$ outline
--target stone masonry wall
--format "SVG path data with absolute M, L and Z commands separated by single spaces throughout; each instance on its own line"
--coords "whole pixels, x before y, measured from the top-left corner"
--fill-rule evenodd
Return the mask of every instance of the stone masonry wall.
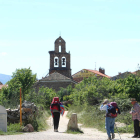
M 51 88 L 56 90 L 54 91 L 59 91 L 60 89 L 60 87 L 66 88 L 68 85 L 72 85 L 73 89 L 75 84 L 76 83 L 70 82 L 38 82 L 35 87 L 37 92 L 38 92 L 39 88 L 43 86 L 46 87 Z

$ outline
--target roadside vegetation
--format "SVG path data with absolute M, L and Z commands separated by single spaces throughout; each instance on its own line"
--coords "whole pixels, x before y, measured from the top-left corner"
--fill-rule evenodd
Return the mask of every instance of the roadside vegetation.
M 68 86 L 67 89 L 61 89 L 59 96 L 63 95 L 61 98 L 69 100 L 73 101 L 72 105 L 68 104 L 69 109 L 68 116 L 69 117 L 70 117 L 72 113 L 77 113 L 78 117 L 78 122 L 83 124 L 84 126 L 89 127 L 97 128 L 97 129 L 105 132 L 105 111 L 100 111 L 100 106 L 104 99 L 108 99 L 112 102 L 117 102 L 118 105 L 121 111 L 121 114 L 116 118 L 116 122 L 124 123 L 125 126 L 121 127 L 117 127 L 118 131 L 124 133 L 130 133 L 134 131 L 133 128 L 133 124 L 131 116 L 128 111 L 130 111 L 132 106 L 130 103 L 130 98 L 136 98 L 138 102 L 139 100 L 140 102 L 140 80 L 139 76 L 134 75 L 130 75 L 123 79 L 119 79 L 115 81 L 105 78 L 99 79 L 96 77 L 91 77 L 87 79 L 84 79 L 83 81 L 76 85 L 74 89 L 69 88 Z M 115 130 L 117 132 L 116 127 Z
M 133 125 L 132 121 L 131 116 L 129 112 L 132 106 L 130 103 L 130 98 L 136 98 L 140 103 L 140 77 L 136 75 L 131 74 L 126 76 L 126 78 L 113 81 L 107 78 L 102 78 L 102 79 L 95 77 L 97 76 L 86 78 L 80 83 L 76 84 L 74 88 L 70 85 L 66 88 L 61 88 L 57 93 L 52 89 L 41 87 L 37 93 L 33 87 L 33 86 L 36 81 L 36 74 L 33 74 L 29 67 L 28 69 L 18 69 L 14 72 L 11 80 L 7 83 L 9 87 L 4 87 L 0 92 L 0 104 L 6 108 L 10 108 L 12 109 L 16 108 L 19 104 L 19 95 L 20 87 L 22 90 L 22 95 L 23 99 L 22 101 L 26 100 L 32 102 L 39 108 L 39 112 L 33 119 L 28 121 L 27 123 L 31 123 L 36 131 L 46 130 L 48 126 L 46 122 L 47 118 L 51 115 L 50 112 L 49 107 L 54 96 L 58 96 L 61 102 L 68 101 L 65 105 L 65 109 L 69 111 L 68 114 L 69 118 L 72 113 L 77 113 L 78 117 L 78 122 L 83 124 L 83 126 L 96 128 L 102 131 L 105 131 L 105 116 L 104 118 L 105 113 L 104 111 L 100 111 L 99 108 L 104 99 L 108 98 L 111 101 L 116 101 L 121 111 L 121 115 L 116 118 L 116 122 L 124 123 L 126 125 L 123 127 L 118 127 L 119 132 L 127 133 L 129 132 L 133 132 Z M 19 127 L 19 124 L 8 124 L 8 132 L 5 134 L 13 134 L 17 133 L 22 132 L 21 127 Z M 0 131 L 0 136 L 4 133 Z M 27 124 L 23 123 L 24 127 Z
M 16 124 L 8 123 L 7 126 L 7 133 L 0 131 L 0 135 L 10 134 L 14 134 L 21 133 L 22 131 L 22 129 L 26 124 L 31 123 L 34 128 L 35 131 L 39 131 L 46 130 L 48 127 L 48 125 L 46 121 L 49 116 L 51 115 L 50 112 L 49 107 L 52 100 L 56 95 L 56 93 L 54 90 L 47 88 L 42 87 L 42 88 L 39 89 L 38 94 L 33 87 L 34 83 L 37 81 L 36 78 L 36 74 L 33 74 L 29 67 L 28 69 L 18 69 L 14 72 L 11 80 L 7 83 L 8 85 L 8 87 L 4 87 L 0 92 L 0 105 L 5 106 L 3 107 L 8 108 L 15 109 L 20 103 L 20 87 L 22 90 L 22 102 L 27 101 L 29 101 L 33 103 L 37 106 L 38 110 L 38 111 L 34 117 L 29 120 L 28 119 L 25 123 L 23 120 L 23 124 L 21 127 L 19 124 L 15 123 Z
M 0 135 L 9 135 L 22 134 L 22 130 L 19 123 L 15 124 L 9 124 L 7 127 L 7 132 L 4 132 L 0 130 Z

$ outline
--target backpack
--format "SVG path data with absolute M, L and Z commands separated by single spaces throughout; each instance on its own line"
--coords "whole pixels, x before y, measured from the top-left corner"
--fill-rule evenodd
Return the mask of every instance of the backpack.
M 56 110 L 61 111 L 60 106 L 60 104 L 58 103 L 54 103 L 56 104 L 51 104 L 51 110 Z
M 56 110 L 60 111 L 61 109 L 60 110 L 60 105 L 59 98 L 58 97 L 54 97 L 52 102 L 51 105 L 51 110 Z
M 112 103 L 108 104 L 108 110 L 107 117 L 112 117 L 113 118 L 117 117 L 118 113 L 120 114 L 120 108 L 119 110 L 118 106 L 116 102 L 110 102 Z

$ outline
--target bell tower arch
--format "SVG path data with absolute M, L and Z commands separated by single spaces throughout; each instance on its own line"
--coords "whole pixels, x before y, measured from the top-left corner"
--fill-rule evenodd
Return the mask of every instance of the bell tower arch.
M 59 36 L 60 37 L 56 39 L 54 43 L 54 51 L 49 51 L 50 57 L 50 65 L 49 74 L 50 74 L 56 71 L 57 72 L 70 78 L 71 78 L 71 74 L 70 61 L 70 53 L 67 53 L 66 50 L 66 43 L 64 39 Z

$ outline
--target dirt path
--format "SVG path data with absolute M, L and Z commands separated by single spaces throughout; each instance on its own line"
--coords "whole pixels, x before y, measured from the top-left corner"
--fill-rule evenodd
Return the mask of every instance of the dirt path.
M 67 112 L 66 111 L 63 117 L 62 116 L 60 117 L 59 132 L 54 132 L 53 130 L 52 119 L 51 117 L 47 120 L 50 127 L 47 131 L 39 132 L 27 133 L 19 135 L 8 135 L 4 136 L 0 135 L 0 140 L 106 140 L 107 138 L 107 134 L 99 131 L 97 129 L 91 128 L 87 128 L 81 127 L 83 126 L 79 124 L 79 128 L 85 133 L 83 134 L 69 134 L 65 133 L 65 132 L 67 128 L 68 121 L 69 121 L 67 117 L 66 116 Z M 135 138 L 129 138 L 134 134 L 121 134 L 121 139 L 124 140 L 135 140 Z M 114 140 L 121 140 L 117 132 L 116 135 L 115 133 L 116 137 Z
M 106 140 L 107 138 L 107 134 L 97 130 L 98 129 L 92 128 L 86 128 L 81 126 L 83 125 L 79 124 L 78 123 L 79 128 L 85 133 L 83 134 L 75 134 L 81 139 L 80 137 L 94 140 Z M 69 120 L 66 116 L 67 114 L 67 110 L 62 118 L 62 116 L 61 115 L 59 127 L 59 132 L 61 133 L 66 131 L 68 122 Z M 120 134 L 120 136 L 119 135 L 118 133 L 115 133 L 115 139 L 113 140 L 119 140 L 121 135 L 121 139 L 123 140 L 127 140 L 125 139 L 129 140 L 133 139 L 133 140 L 136 138 L 132 138 L 130 137 L 134 134 L 128 134 L 130 133 L 124 134 Z M 48 121 L 48 123 L 50 124 L 50 128 L 52 128 L 47 131 L 53 132 L 52 119 L 51 117 Z M 54 135 L 56 133 L 55 131 Z

